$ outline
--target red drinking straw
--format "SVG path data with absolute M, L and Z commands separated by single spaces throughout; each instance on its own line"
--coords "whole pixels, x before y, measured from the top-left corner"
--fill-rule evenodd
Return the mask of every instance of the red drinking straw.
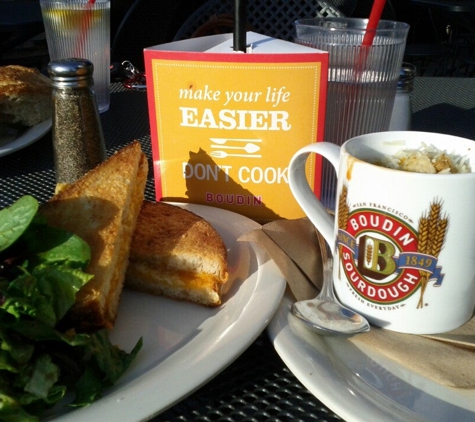
M 84 58 L 84 44 L 88 34 L 92 22 L 93 16 L 92 9 L 94 4 L 96 0 L 88 0 L 83 18 L 81 24 L 80 33 L 77 42 L 75 50 L 77 58 Z
M 363 41 L 361 45 L 367 47 L 372 45 L 376 32 L 383 10 L 385 6 L 386 0 L 375 0 L 372 7 Z
M 367 59 L 369 52 L 374 40 L 379 22 L 386 2 L 386 0 L 374 0 L 371 12 L 368 21 L 360 50 L 358 56 L 357 55 L 353 75 L 353 80 L 355 83 L 351 85 L 351 87 L 347 94 L 347 99 L 345 103 L 345 110 L 344 115 L 348 116 L 352 113 L 354 101 L 353 100 L 357 98 L 359 94 L 358 82 L 361 82 L 362 78 L 363 78 Z
M 369 49 L 372 45 L 375 37 L 380 18 L 386 2 L 386 0 L 375 0 L 373 4 L 369 19 L 367 24 L 360 51 L 355 66 L 355 75 L 357 81 L 362 76 L 366 62 L 367 57 L 369 53 Z

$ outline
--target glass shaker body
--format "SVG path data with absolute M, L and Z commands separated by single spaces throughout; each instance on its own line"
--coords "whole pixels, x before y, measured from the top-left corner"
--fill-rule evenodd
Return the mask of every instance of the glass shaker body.
M 411 93 L 413 89 L 413 83 L 416 71 L 416 68 L 411 64 L 407 63 L 403 63 L 400 74 L 392 113 L 389 127 L 389 131 L 403 131 L 411 129 L 411 116 L 412 112 L 411 101 Z
M 53 127 L 52 131 L 55 157 L 56 182 L 59 187 L 73 182 L 106 159 L 105 143 L 93 86 L 93 65 L 89 60 L 71 58 L 50 62 L 48 68 L 53 88 L 52 98 L 53 102 Z

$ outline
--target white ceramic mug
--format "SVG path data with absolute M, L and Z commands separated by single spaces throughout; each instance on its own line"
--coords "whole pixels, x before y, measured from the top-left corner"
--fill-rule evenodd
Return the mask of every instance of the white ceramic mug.
M 397 331 L 416 334 L 427 334 L 445 332 L 461 326 L 473 316 L 475 301 L 475 141 L 443 134 L 416 132 L 382 132 L 363 135 L 350 139 L 342 147 L 323 142 L 304 147 L 295 154 L 289 165 L 289 184 L 293 194 L 305 213 L 331 246 L 334 254 L 334 273 L 335 290 L 342 303 L 362 314 L 374 325 Z M 426 174 L 390 169 L 380 165 L 383 156 L 392 156 L 401 150 L 416 149 L 424 143 L 468 159 L 472 172 L 455 174 Z M 337 172 L 338 179 L 335 218 L 329 214 L 310 189 L 305 174 L 305 165 L 309 153 L 319 154 L 331 162 Z

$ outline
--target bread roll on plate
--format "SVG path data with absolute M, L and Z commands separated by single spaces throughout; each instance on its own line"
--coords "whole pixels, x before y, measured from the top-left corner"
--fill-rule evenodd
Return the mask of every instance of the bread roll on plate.
M 27 127 L 31 127 L 51 117 L 52 113 L 52 91 L 50 79 L 42 74 L 37 69 L 24 67 L 17 65 L 6 66 L 0 67 L 0 123 L 5 124 L 19 124 Z

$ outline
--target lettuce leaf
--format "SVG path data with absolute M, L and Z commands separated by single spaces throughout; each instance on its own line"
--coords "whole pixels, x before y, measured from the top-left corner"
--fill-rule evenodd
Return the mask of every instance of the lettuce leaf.
M 90 334 L 72 331 L 62 332 L 55 327 L 74 303 L 77 291 L 93 277 L 85 272 L 90 259 L 90 249 L 86 242 L 73 234 L 50 226 L 37 214 L 38 204 L 33 197 L 22 197 L 9 208 L 0 211 L 0 421 L 11 422 L 30 422 L 39 420 L 45 411 L 58 404 L 70 390 L 75 397 L 69 405 L 75 407 L 86 406 L 101 397 L 105 388 L 112 386 L 127 369 L 143 345 L 141 338 L 129 354 L 110 343 L 108 330 L 103 330 Z

